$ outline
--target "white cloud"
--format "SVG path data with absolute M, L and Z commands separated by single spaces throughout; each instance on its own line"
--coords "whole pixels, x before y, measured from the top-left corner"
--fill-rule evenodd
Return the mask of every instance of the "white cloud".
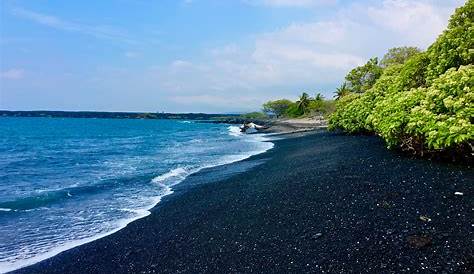
M 323 19 L 319 16 L 301 22 L 295 21 L 285 26 L 262 33 L 254 34 L 242 44 L 242 36 L 224 46 L 204 49 L 202 54 L 194 54 L 190 57 L 179 57 L 167 63 L 141 69 L 123 67 L 116 69 L 110 67 L 88 72 L 87 81 L 81 81 L 81 89 L 94 91 L 98 94 L 107 91 L 119 98 L 124 98 L 123 107 L 129 106 L 135 99 L 137 106 L 148 103 L 152 108 L 159 102 L 167 110 L 208 111 L 257 110 L 263 101 L 285 97 L 293 100 L 301 91 L 322 92 L 327 97 L 331 97 L 335 87 L 340 84 L 347 72 L 355 66 L 364 62 L 370 57 L 383 55 L 388 48 L 405 45 L 425 48 L 432 43 L 445 26 L 455 7 L 460 5 L 458 0 L 397 0 L 372 1 L 368 4 L 348 4 L 333 10 Z M 46 15 L 24 12 L 16 15 L 47 26 L 66 31 L 77 32 L 95 36 L 100 34 L 95 27 L 89 27 Z M 270 1 L 264 2 L 259 0 L 253 2 L 280 7 L 291 5 L 298 6 L 320 4 L 325 1 Z M 123 52 L 124 56 L 132 58 L 146 53 L 139 47 L 133 47 L 133 50 Z M 2 78 L 22 78 L 22 72 L 1 73 Z M 108 34 L 118 40 L 124 35 L 115 36 L 112 31 Z M 51 87 L 56 86 L 56 81 L 51 81 Z M 142 98 L 147 98 L 145 103 L 141 102 Z
M 344 26 L 337 22 L 332 22 L 325 21 L 321 22 L 301 23 L 293 23 L 283 29 L 273 33 L 266 35 L 275 40 L 281 40 L 292 41 L 305 44 L 308 43 L 313 43 L 333 45 L 338 43 L 342 41 L 345 36 L 346 32 Z
M 381 2 L 375 2 L 369 7 L 356 4 L 347 6 L 335 13 L 331 20 L 316 20 L 302 23 L 294 22 L 285 27 L 269 32 L 256 35 L 250 48 L 243 48 L 234 43 L 218 48 L 208 50 L 202 62 L 177 60 L 168 65 L 155 68 L 154 75 L 159 86 L 166 90 L 170 99 L 175 102 L 203 104 L 207 101 L 222 105 L 230 105 L 234 107 L 258 109 L 261 103 L 265 100 L 289 96 L 293 98 L 304 89 L 311 92 L 322 91 L 326 97 L 332 96 L 332 91 L 343 79 L 345 74 L 352 68 L 365 62 L 368 58 L 381 55 L 390 47 L 405 45 L 426 48 L 446 26 L 449 16 L 453 12 L 455 5 L 435 5 L 427 1 L 387 0 Z M 267 1 L 269 5 L 289 5 L 290 1 Z M 321 1 L 291 1 L 292 5 L 304 5 Z
M 377 25 L 381 26 L 402 36 L 406 36 L 418 45 L 425 46 L 436 39 L 437 36 L 446 28 L 448 21 L 447 19 L 453 10 L 436 6 L 425 1 L 391 0 L 384 0 L 381 6 L 368 7 L 367 16 Z
M 14 68 L 15 69 L 11 69 L 0 72 L 0 78 L 4 79 L 13 80 L 18 80 L 23 78 L 25 73 L 26 72 L 22 69 Z
M 56 29 L 71 32 L 75 32 L 91 36 L 102 39 L 116 40 L 117 41 L 132 44 L 136 44 L 137 42 L 131 39 L 122 31 L 115 28 L 109 26 L 99 25 L 89 25 L 73 22 L 66 20 L 50 15 L 36 12 L 21 8 L 16 8 L 11 11 L 13 15 L 25 19 L 32 21 L 36 23 Z

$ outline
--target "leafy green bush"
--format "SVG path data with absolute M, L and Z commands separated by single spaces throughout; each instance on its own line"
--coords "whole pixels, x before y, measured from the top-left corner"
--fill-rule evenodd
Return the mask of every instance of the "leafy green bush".
M 330 129 L 342 129 L 346 131 L 351 133 L 355 133 L 360 132 L 363 127 L 360 126 L 359 111 L 359 105 L 357 105 L 361 96 L 362 95 L 353 93 L 343 97 L 338 100 L 336 104 L 336 110 L 331 116 L 329 120 L 329 125 Z
M 302 116 L 304 113 L 298 106 L 296 103 L 292 103 L 294 104 L 290 105 L 286 111 L 284 116 L 291 118 L 296 118 Z
M 371 114 L 376 102 L 380 100 L 392 89 L 393 89 L 397 81 L 401 67 L 401 65 L 395 65 L 385 69 L 382 75 L 373 86 L 370 90 L 362 94 L 351 94 L 343 97 L 337 101 L 335 111 L 331 116 L 329 122 L 331 129 L 339 128 L 351 133 L 357 133 L 361 132 L 374 131 Z
M 326 116 L 330 115 L 331 114 L 335 111 L 335 100 L 324 100 L 321 112 Z
M 408 116 L 408 122 L 405 133 L 422 138 L 428 148 L 435 149 L 451 148 L 462 143 L 474 140 L 474 125 L 471 123 L 474 118 L 474 65 L 462 66 L 457 70 L 452 68 L 435 80 L 429 88 L 423 90 L 423 98 L 418 106 L 412 108 Z
M 413 53 L 409 59 L 401 65 L 396 62 L 385 67 L 382 74 L 369 89 L 359 95 L 351 95 L 342 97 L 336 105 L 336 110 L 329 119 L 330 129 L 341 129 L 349 133 L 368 132 L 373 132 L 381 136 L 390 148 L 398 146 L 422 154 L 426 151 L 457 150 L 461 148 L 469 148 L 462 153 L 466 155 L 471 155 L 474 139 L 474 64 L 474 0 L 468 0 L 464 7 L 458 8 L 451 19 L 447 30 L 443 32 L 432 46 L 424 53 Z
M 422 87 L 426 85 L 426 68 L 429 62 L 429 60 L 426 53 L 420 53 L 415 55 L 410 59 L 402 66 L 397 79 L 394 85 L 393 90 L 399 91 L 404 90 L 408 90 L 412 88 Z
M 408 114 L 412 108 L 420 104 L 420 102 L 423 97 L 423 92 L 422 87 L 418 89 L 412 89 L 408 91 L 395 93 L 385 97 L 376 103 L 376 105 L 371 115 L 371 121 L 374 131 L 384 138 L 389 147 L 393 147 L 400 144 L 405 137 L 405 128 L 409 120 Z
M 474 64 L 474 0 L 468 0 L 465 5 L 457 9 L 451 18 L 448 27 L 428 49 L 427 54 L 430 62 L 427 68 L 427 77 L 429 82 L 431 82 L 449 69 L 454 67 L 456 68 L 462 65 Z

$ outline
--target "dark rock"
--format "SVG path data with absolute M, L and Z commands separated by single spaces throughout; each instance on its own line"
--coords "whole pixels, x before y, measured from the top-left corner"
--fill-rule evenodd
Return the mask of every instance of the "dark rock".
M 432 238 L 427 236 L 421 235 L 412 235 L 407 237 L 407 241 L 410 247 L 417 249 L 426 247 L 431 245 L 432 243 Z

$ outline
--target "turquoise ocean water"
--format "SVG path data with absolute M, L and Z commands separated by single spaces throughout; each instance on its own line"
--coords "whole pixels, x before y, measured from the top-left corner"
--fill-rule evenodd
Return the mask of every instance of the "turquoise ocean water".
M 234 162 L 265 151 L 274 145 L 265 141 L 264 137 L 256 135 L 240 135 L 237 127 L 221 124 L 197 123 L 188 121 L 50 118 L 0 118 L 0 273 L 40 261 L 62 251 L 112 233 L 124 227 L 132 221 L 150 214 L 149 210 L 164 196 L 172 193 L 173 186 L 190 174 L 203 168 Z

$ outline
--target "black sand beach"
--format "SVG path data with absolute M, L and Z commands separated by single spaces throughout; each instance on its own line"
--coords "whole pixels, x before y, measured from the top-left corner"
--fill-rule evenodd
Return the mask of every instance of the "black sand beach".
M 174 194 L 167 197 L 154 208 L 150 216 L 134 222 L 115 234 L 73 249 L 35 265 L 21 269 L 15 273 L 228 273 L 248 272 L 369 273 L 470 273 L 474 270 L 473 203 L 474 170 L 465 166 L 454 166 L 417 159 L 410 159 L 387 150 L 379 138 L 371 136 L 347 136 L 322 131 L 276 141 L 274 149 L 241 162 L 205 170 L 191 176 L 176 188 Z

